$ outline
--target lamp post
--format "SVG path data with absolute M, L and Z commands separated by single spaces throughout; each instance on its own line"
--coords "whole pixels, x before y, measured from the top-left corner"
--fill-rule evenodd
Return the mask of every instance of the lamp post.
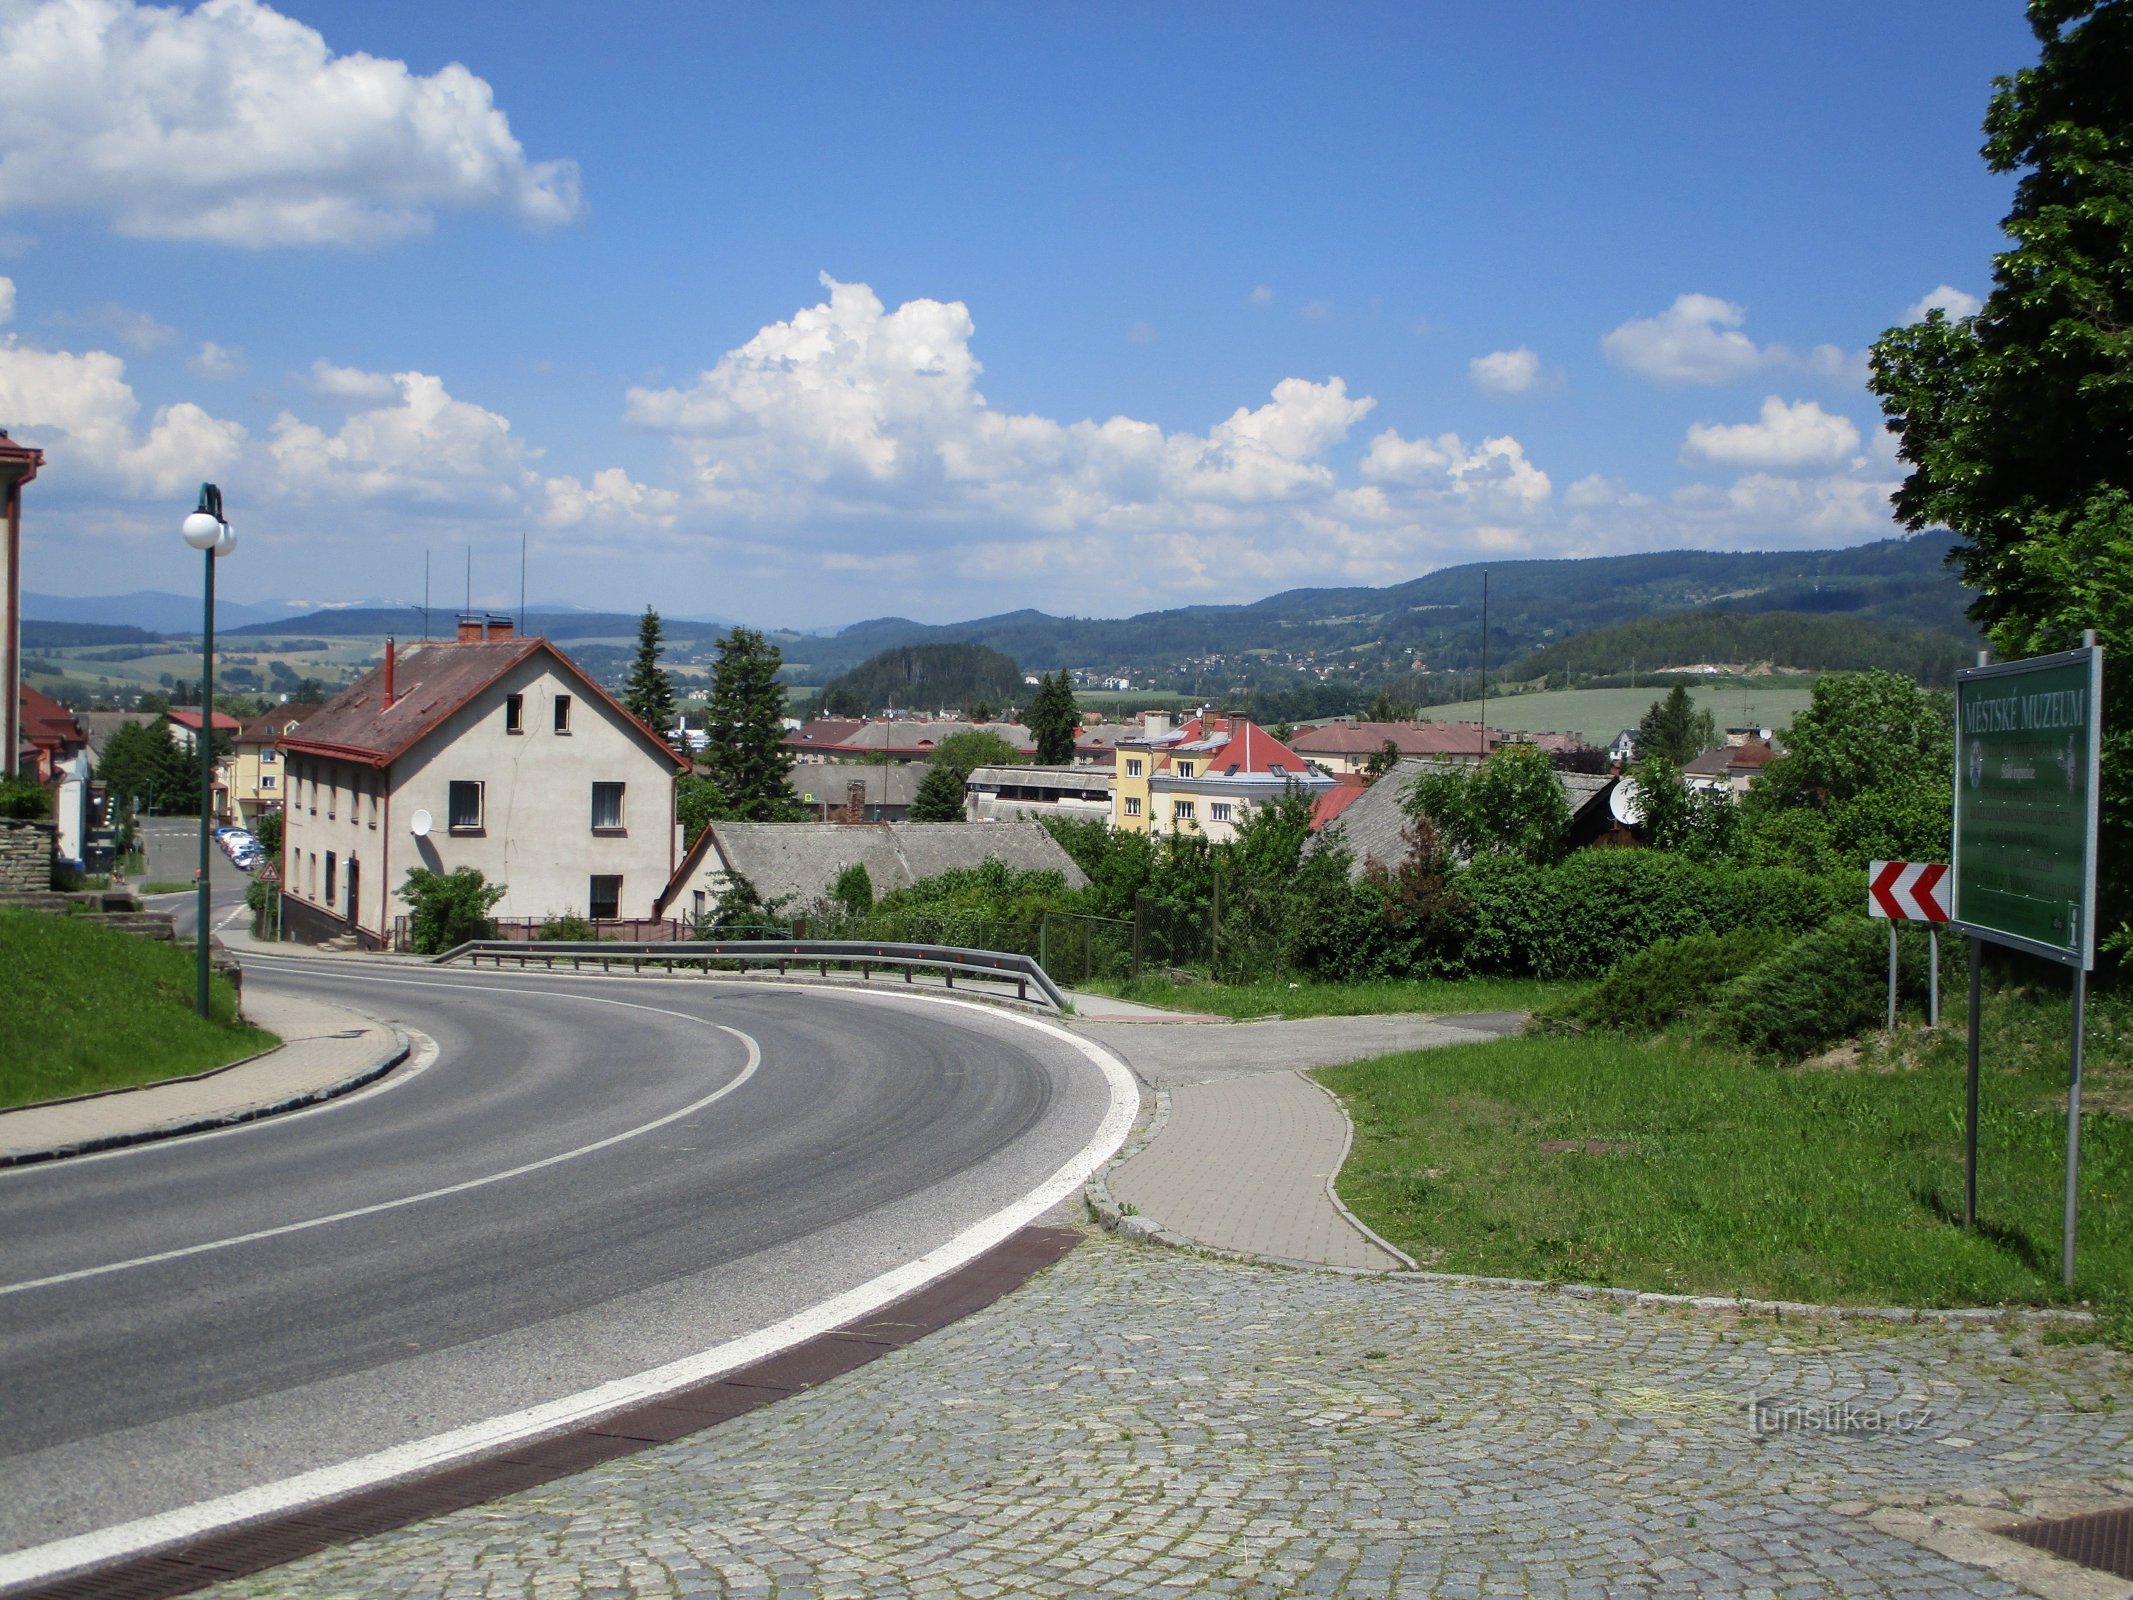
M 35 477 L 44 459 L 41 451 L 12 443 L 4 431 L 0 431 L 0 516 L 4 516 L 6 541 L 4 615 L 5 637 L 0 646 L 5 665 L 0 674 L 0 695 L 4 695 L 4 708 L 0 714 L 0 777 L 17 775 L 21 730 L 20 614 L 21 610 L 20 487 Z
M 198 736 L 201 778 L 196 942 L 197 960 L 196 1010 L 202 1018 L 210 1017 L 210 883 L 213 816 L 213 684 L 214 600 L 216 560 L 233 550 L 236 536 L 224 516 L 219 488 L 211 483 L 202 483 L 198 508 L 184 519 L 182 531 L 186 544 L 204 553 L 205 567 L 201 694 L 201 724 Z

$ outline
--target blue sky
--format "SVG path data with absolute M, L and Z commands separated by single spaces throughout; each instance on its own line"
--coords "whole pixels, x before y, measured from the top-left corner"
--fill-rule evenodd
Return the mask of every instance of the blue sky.
M 891 612 L 940 621 L 1023 607 L 1098 615 L 1322 584 L 1385 583 L 1479 557 L 1852 544 L 1884 533 L 1896 467 L 1863 380 L 1865 346 L 1928 298 L 1982 297 L 2010 189 L 1975 154 L 1990 81 L 2035 53 L 2014 0 L 1739 6 L 1629 4 L 616 7 L 218 1 L 194 10 L 99 0 L 0 0 L 0 425 L 51 456 L 28 498 L 28 588 L 69 594 L 198 584 L 175 528 L 202 477 L 219 482 L 243 542 L 220 576 L 232 598 L 337 601 L 417 593 L 425 550 L 454 575 L 472 546 L 478 600 L 513 601 L 523 533 L 536 598 L 817 627 Z

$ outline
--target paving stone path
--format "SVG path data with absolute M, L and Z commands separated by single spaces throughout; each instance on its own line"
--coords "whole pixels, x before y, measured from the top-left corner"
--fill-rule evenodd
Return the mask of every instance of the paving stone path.
M 2126 1473 L 2133 1458 L 2133 1361 L 2091 1346 L 2045 1347 L 1991 1327 L 1782 1324 L 1721 1314 L 1630 1310 L 1545 1295 L 1247 1267 L 1099 1237 L 1004 1301 L 907 1350 L 749 1417 L 504 1501 L 365 1541 L 215 1590 L 221 1598 L 544 1597 L 1159 1595 L 1919 1597 L 2023 1592 L 1870 1526 L 1864 1503 Z M 1913 1428 L 1884 1436 L 1755 1431 L 1744 1408 L 1751 1397 L 1782 1404 L 1867 1407 Z

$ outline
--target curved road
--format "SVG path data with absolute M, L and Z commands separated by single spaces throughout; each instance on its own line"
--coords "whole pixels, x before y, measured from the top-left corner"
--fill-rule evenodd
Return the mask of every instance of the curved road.
M 881 994 L 705 981 L 540 977 L 253 958 L 245 981 L 332 1000 L 430 1035 L 436 1060 L 327 1107 L 221 1133 L 0 1174 L 0 1550 L 20 1549 L 218 1496 L 575 1393 L 763 1327 L 913 1259 L 1026 1196 L 1088 1151 L 1113 1109 L 1113 1081 L 1075 1040 L 983 1008 Z

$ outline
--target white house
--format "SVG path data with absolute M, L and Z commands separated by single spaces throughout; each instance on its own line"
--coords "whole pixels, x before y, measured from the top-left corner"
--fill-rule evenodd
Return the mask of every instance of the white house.
M 443 872 L 470 865 L 507 891 L 492 913 L 500 918 L 647 918 L 679 859 L 674 782 L 690 765 L 546 639 L 515 637 L 508 616 L 461 618 L 457 638 L 398 653 L 389 641 L 384 662 L 307 718 L 281 744 L 284 789 L 283 926 L 295 937 L 314 941 L 348 932 L 373 947 L 387 939 L 407 907 L 399 892 L 411 867 Z

